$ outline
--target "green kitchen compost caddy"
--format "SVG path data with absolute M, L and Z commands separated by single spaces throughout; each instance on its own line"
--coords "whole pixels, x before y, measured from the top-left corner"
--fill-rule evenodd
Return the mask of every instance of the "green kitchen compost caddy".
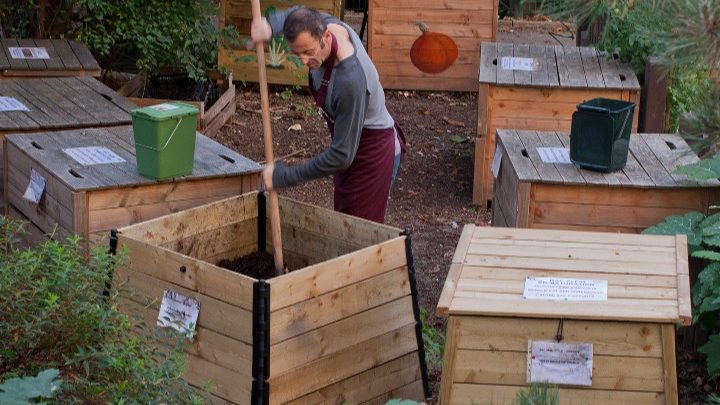
M 131 110 L 138 173 L 142 176 L 160 180 L 191 174 L 193 169 L 195 143 L 196 137 L 196 125 L 198 109 L 192 105 L 178 102 L 169 102 Z

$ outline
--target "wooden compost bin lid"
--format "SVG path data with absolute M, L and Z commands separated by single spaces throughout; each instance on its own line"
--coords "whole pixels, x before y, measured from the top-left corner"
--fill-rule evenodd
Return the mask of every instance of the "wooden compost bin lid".
M 54 78 L 19 79 L 0 80 L 0 96 L 14 98 L 26 106 L 30 111 L 0 111 L 0 133 L 48 130 L 91 127 L 127 125 L 131 123 L 130 111 L 138 107 L 124 97 L 119 95 L 111 89 L 92 77 L 59 77 Z
M 53 174 L 68 187 L 74 191 L 98 190 L 158 183 L 158 180 L 141 177 L 137 172 L 132 126 L 99 128 L 19 135 L 6 135 L 7 142 L 14 145 Z M 196 137 L 193 173 L 189 175 L 166 181 L 192 180 L 260 172 L 262 168 L 259 164 L 197 132 Z M 67 154 L 62 149 L 79 147 L 106 147 L 126 161 L 119 163 L 82 165 Z
M 0 43 L 2 47 L 0 54 L 0 77 L 15 77 L 22 76 L 29 77 L 76 76 L 91 76 L 100 77 L 101 68 L 85 44 L 65 39 L 1 39 Z M 47 53 L 48 58 L 38 58 L 32 55 L 33 50 Z M 10 49 L 12 48 L 27 48 L 25 49 Z M 19 57 L 20 53 L 24 57 Z
M 514 86 L 526 86 L 556 88 L 586 88 L 607 89 L 640 90 L 640 85 L 630 65 L 607 56 L 591 47 L 570 47 L 539 45 L 517 44 L 482 42 L 481 47 L 479 78 L 480 83 Z M 502 57 L 529 58 L 534 59 L 534 71 L 502 69 Z
M 438 306 L 438 313 L 442 315 L 470 315 L 545 318 L 558 318 L 669 323 L 681 322 L 688 324 L 691 316 L 687 242 L 686 235 L 670 236 L 484 227 L 466 225 L 460 238 Z M 607 280 L 607 301 L 571 301 L 527 299 L 522 298 L 527 277 L 541 277 L 592 280 Z
M 552 183 L 569 185 L 620 186 L 627 187 L 672 189 L 677 188 L 720 187 L 720 183 L 717 179 L 705 180 L 697 180 L 683 175 L 675 174 L 674 170 L 679 166 L 695 163 L 700 160 L 680 136 L 673 134 L 631 134 L 627 162 L 621 170 L 609 173 L 602 173 L 583 169 L 571 164 L 542 162 L 537 147 L 570 147 L 569 133 L 562 133 L 497 129 L 498 142 L 502 144 L 504 153 L 502 158 L 508 158 L 519 181 L 537 183 Z

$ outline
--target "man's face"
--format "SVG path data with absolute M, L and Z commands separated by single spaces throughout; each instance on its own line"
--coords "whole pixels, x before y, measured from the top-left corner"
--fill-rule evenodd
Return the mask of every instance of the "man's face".
M 291 49 L 295 55 L 299 57 L 302 63 L 311 69 L 319 68 L 328 56 L 329 45 L 327 47 L 327 38 L 330 36 L 327 30 L 319 41 L 307 32 L 301 32 L 297 37 L 295 41 L 290 44 Z

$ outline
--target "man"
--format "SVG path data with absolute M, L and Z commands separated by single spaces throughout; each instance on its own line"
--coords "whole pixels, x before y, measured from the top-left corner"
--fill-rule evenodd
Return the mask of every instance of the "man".
M 267 19 L 253 21 L 251 32 L 253 42 L 268 41 L 273 35 L 282 31 L 292 51 L 309 69 L 309 85 L 316 102 L 326 120 L 332 140 L 329 147 L 311 159 L 295 166 L 269 163 L 265 168 L 262 175 L 266 189 L 281 188 L 329 175 L 334 175 L 334 208 L 338 211 L 381 223 L 384 221 L 390 187 L 396 174 L 404 147 L 402 132 L 387 110 L 383 90 L 376 70 L 357 35 L 352 28 L 333 17 L 303 6 L 296 6 L 286 11 L 274 13 Z

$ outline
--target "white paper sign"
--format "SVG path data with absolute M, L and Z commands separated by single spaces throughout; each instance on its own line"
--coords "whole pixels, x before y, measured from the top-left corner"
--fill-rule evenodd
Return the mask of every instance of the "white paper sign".
M 499 145 L 496 145 L 495 151 L 491 168 L 494 178 L 497 178 L 499 173 L 502 157 L 502 153 L 499 148 Z
M 149 108 L 161 111 L 166 111 L 173 110 L 179 108 L 178 106 L 170 103 L 162 103 L 164 104 L 159 104 L 151 106 Z
M 11 111 L 31 111 L 23 103 L 16 99 L 12 97 L 6 97 L 0 96 L 0 112 Z
M 534 300 L 553 300 L 576 301 L 607 301 L 607 292 L 608 284 L 607 280 L 574 279 L 562 278 L 528 277 L 525 282 L 523 298 Z
M 50 58 L 48 53 L 44 47 L 8 47 L 9 51 L 13 59 L 48 59 Z
M 536 149 L 541 159 L 545 163 L 550 163 L 571 164 L 569 153 L 569 149 L 560 147 L 537 147 Z
M 191 337 L 195 329 L 200 309 L 200 302 L 194 299 L 170 290 L 165 290 L 158 316 L 157 325 L 163 327 L 170 327 L 179 331 Z
M 23 198 L 34 203 L 35 204 L 39 204 L 41 198 L 46 184 L 46 180 L 38 173 L 33 169 L 31 169 L 30 181 L 23 196 Z
M 538 61 L 533 58 L 509 57 L 501 57 L 501 68 L 504 70 L 513 70 L 530 71 L 534 71 L 538 69 L 539 65 Z
M 126 161 L 124 159 L 108 148 L 95 146 L 88 147 L 64 148 L 63 151 L 79 163 L 84 165 L 108 164 L 113 163 L 122 163 Z
M 552 384 L 591 386 L 592 382 L 593 348 L 592 344 L 586 343 L 570 344 L 551 341 L 530 341 L 527 357 L 528 368 L 527 373 L 527 383 L 540 383 L 544 382 Z

